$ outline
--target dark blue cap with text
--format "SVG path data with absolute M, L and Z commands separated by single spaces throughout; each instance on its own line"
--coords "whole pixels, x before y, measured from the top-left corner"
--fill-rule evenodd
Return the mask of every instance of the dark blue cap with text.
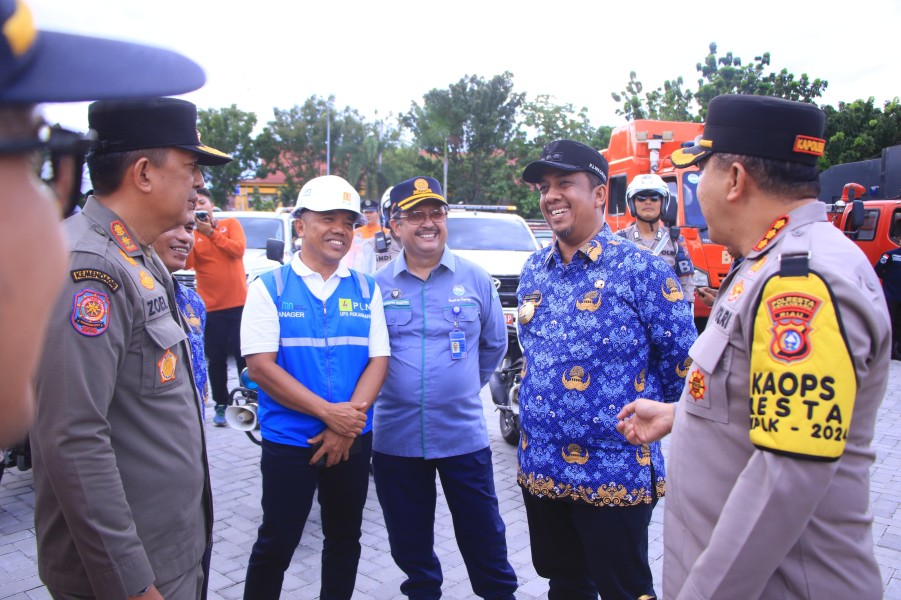
M 543 174 L 546 169 L 554 169 L 571 172 L 584 171 L 592 173 L 598 176 L 603 184 L 607 184 L 609 166 L 605 158 L 596 150 L 582 143 L 571 140 L 556 140 L 543 147 L 541 159 L 531 163 L 523 170 L 522 179 L 529 183 L 539 183 Z
M 443 195 L 441 186 L 437 180 L 430 177 L 419 176 L 407 180 L 396 185 L 390 191 L 391 210 L 392 214 L 400 210 L 407 210 L 425 200 L 432 199 L 436 200 L 443 204 L 448 205 Z

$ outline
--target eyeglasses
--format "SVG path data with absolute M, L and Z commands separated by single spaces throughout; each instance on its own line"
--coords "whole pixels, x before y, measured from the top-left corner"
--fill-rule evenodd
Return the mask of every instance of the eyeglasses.
M 662 200 L 662 196 L 655 194 L 653 195 L 636 195 L 634 199 L 637 201 L 642 202 L 646 201 L 653 202 L 658 202 Z
M 441 223 L 446 221 L 447 215 L 446 207 L 442 207 L 438 208 L 434 208 L 428 211 L 418 210 L 407 211 L 400 214 L 395 218 L 406 220 L 410 225 L 415 226 L 421 225 L 425 221 L 426 215 L 434 223 Z

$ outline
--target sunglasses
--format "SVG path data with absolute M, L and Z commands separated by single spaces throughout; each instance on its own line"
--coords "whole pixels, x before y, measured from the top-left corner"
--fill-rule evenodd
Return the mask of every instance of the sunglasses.
M 656 195 L 637 195 L 634 197 L 635 201 L 642 202 L 646 201 L 651 202 L 658 202 L 662 200 L 662 196 Z

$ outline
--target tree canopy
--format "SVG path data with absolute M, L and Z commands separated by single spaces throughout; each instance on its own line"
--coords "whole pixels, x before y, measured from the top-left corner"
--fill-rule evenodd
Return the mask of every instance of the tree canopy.
M 774 96 L 796 101 L 813 102 L 820 97 L 828 85 L 827 81 L 816 78 L 812 82 L 806 72 L 797 79 L 784 68 L 777 72 L 770 71 L 771 57 L 769 51 L 757 56 L 750 63 L 743 65 L 741 59 L 730 52 L 718 57 L 716 43 L 710 43 L 708 54 L 703 61 L 696 64 L 696 71 L 701 74 L 694 91 L 686 89 L 682 76 L 666 81 L 659 87 L 642 95 L 644 87 L 633 70 L 630 74 L 630 80 L 623 91 L 611 93 L 612 99 L 623 106 L 615 112 L 628 120 L 641 119 L 652 119 L 701 122 L 706 114 L 707 106 L 712 97 L 723 94 L 741 94 Z
M 214 204 L 224 208 L 227 204 L 228 196 L 232 194 L 238 181 L 254 173 L 260 164 L 255 142 L 251 135 L 258 119 L 255 114 L 239 110 L 235 104 L 221 109 L 202 109 L 198 111 L 198 131 L 202 132 L 201 141 L 205 144 L 231 155 L 234 159 L 224 166 L 208 169 L 204 173 Z

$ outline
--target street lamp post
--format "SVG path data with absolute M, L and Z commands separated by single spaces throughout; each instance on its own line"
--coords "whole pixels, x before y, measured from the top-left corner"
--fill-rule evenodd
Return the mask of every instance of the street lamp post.
M 330 175 L 330 113 L 332 98 L 330 95 L 327 105 L 327 138 L 326 145 L 327 143 L 326 154 L 326 175 Z

